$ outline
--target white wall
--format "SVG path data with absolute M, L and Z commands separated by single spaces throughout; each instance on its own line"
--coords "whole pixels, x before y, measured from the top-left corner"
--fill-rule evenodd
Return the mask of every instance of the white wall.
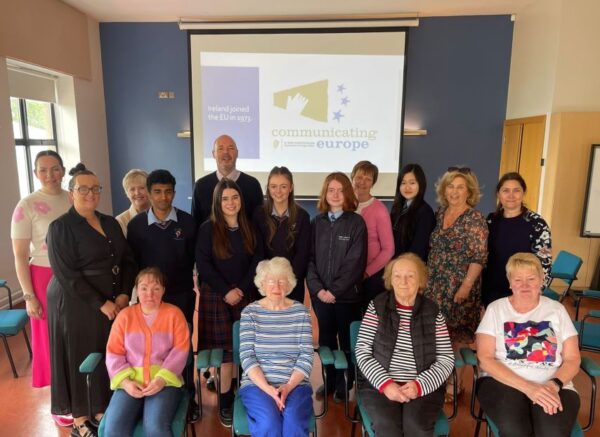
M 19 190 L 15 148 L 12 127 L 8 82 L 8 72 L 5 58 L 0 57 L 0 172 L 2 183 L 2 202 L 0 202 L 0 278 L 7 280 L 13 291 L 19 288 L 16 279 L 10 234 L 10 227 L 13 210 L 19 199 Z M 0 294 L 0 305 L 6 298 L 5 294 Z
M 99 23 L 88 18 L 88 38 L 90 47 L 92 79 L 90 81 L 83 79 L 75 78 L 74 83 L 79 141 L 79 148 L 81 160 L 88 168 L 96 173 L 102 186 L 104 187 L 99 208 L 101 212 L 112 214 L 112 204 L 107 133 L 106 116 L 103 83 L 99 29 Z
M 554 96 L 556 77 L 556 67 L 558 58 L 561 20 L 562 0 L 538 0 L 517 12 L 514 27 L 506 119 L 525 117 L 550 113 Z
M 598 49 L 600 42 L 598 31 L 598 20 L 600 16 L 600 0 L 563 0 L 561 31 L 556 70 L 556 83 L 552 108 L 552 112 L 591 112 L 600 111 L 600 80 L 598 79 L 600 70 L 600 50 Z

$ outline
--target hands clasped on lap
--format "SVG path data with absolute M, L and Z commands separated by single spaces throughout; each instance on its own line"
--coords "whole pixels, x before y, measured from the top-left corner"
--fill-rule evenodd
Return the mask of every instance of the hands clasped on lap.
M 544 384 L 530 383 L 525 393 L 533 403 L 542 407 L 545 413 L 552 415 L 558 413 L 559 411 L 563 411 L 563 408 L 559 394 L 560 389 L 551 381 L 549 381 Z
M 289 384 L 284 384 L 277 388 L 273 386 L 269 386 L 265 392 L 274 400 L 277 407 L 279 411 L 283 411 L 287 397 L 293 389 Z
M 144 397 L 151 396 L 161 391 L 164 387 L 166 383 L 165 380 L 160 377 L 156 377 L 150 381 L 146 387 L 139 383 L 130 379 L 126 379 L 121 382 L 121 386 L 130 396 L 138 399 Z
M 397 402 L 406 403 L 417 398 L 418 396 L 418 390 L 415 381 L 410 381 L 402 385 L 395 382 L 392 382 L 386 385 L 383 392 L 388 399 Z

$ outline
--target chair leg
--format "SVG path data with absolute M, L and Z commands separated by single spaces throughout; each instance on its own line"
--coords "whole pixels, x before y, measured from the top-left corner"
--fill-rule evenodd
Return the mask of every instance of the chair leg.
M 27 329 L 23 328 L 23 333 L 28 351 L 29 351 L 30 359 L 32 359 L 32 351 L 31 347 L 26 330 Z
M 475 430 L 474 437 L 478 437 L 479 435 L 480 430 L 483 417 L 483 411 L 480 407 L 478 413 L 477 417 L 476 426 Z
M 353 418 L 354 420 L 352 421 L 351 432 L 350 437 L 354 437 L 357 422 L 358 414 L 358 407 L 356 404 L 355 406 Z M 364 426 L 363 429 L 364 431 Z
M 3 339 L 5 349 L 8 356 L 9 360 L 12 370 L 14 378 L 18 378 L 18 375 L 9 346 L 5 335 L 2 335 L 2 341 Z

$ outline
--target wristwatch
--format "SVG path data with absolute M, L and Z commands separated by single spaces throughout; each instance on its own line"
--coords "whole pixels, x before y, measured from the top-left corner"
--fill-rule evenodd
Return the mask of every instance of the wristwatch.
M 550 380 L 552 381 L 559 387 L 559 391 L 563 389 L 563 383 L 560 379 L 555 377 Z

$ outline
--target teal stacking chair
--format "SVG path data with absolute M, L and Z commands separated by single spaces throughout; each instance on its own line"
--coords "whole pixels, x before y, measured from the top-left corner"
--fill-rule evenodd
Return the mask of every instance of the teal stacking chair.
M 367 435 L 371 437 L 375 435 L 372 425 L 371 419 L 368 415 L 360 396 L 358 389 L 355 389 L 355 400 L 356 404 L 352 418 L 349 412 L 350 408 L 349 403 L 349 388 L 346 383 L 346 393 L 345 410 L 346 416 L 352 423 L 351 437 L 354 436 L 356 425 L 360 423 L 362 428 L 362 436 Z M 435 423 L 434 432 L 434 436 L 446 436 L 450 434 L 449 423 L 457 416 L 457 379 L 455 369 L 463 366 L 462 357 L 455 358 L 455 368 L 452 373 L 453 389 L 453 407 L 451 416 L 447 416 L 442 408 Z M 354 366 L 355 378 L 355 388 L 358 375 L 358 370 L 355 352 L 356 343 L 361 324 L 361 321 L 353 321 L 350 326 L 351 360 Z M 348 381 L 348 364 L 344 352 L 337 349 L 334 353 L 334 361 L 336 369 L 344 370 L 346 382 Z
M 543 293 L 546 296 L 558 301 L 562 302 L 567 294 L 571 294 L 578 307 L 578 297 L 571 293 L 571 285 L 577 278 L 577 274 L 583 262 L 581 258 L 565 250 L 561 250 L 553 263 L 551 268 L 549 285 L 545 289 Z M 550 287 L 555 279 L 560 279 L 567 287 L 561 294 Z
M 79 372 L 86 375 L 86 378 L 89 414 L 90 420 L 94 425 L 98 426 L 98 436 L 102 437 L 104 434 L 106 415 L 104 415 L 99 423 L 95 422 L 91 409 L 92 377 L 99 364 L 104 366 L 103 354 L 96 352 L 89 354 L 79 367 Z M 173 436 L 187 436 L 187 428 L 190 399 L 188 393 L 184 385 L 181 390 L 181 397 L 175 415 L 171 424 L 171 431 Z M 142 420 L 140 420 L 135 427 L 133 437 L 143 437 L 144 435 Z M 196 436 L 194 425 L 190 422 L 190 426 L 192 437 Z M 191 351 L 189 359 L 193 359 L 193 354 Z
M 14 378 L 19 378 L 10 349 L 8 344 L 7 337 L 16 336 L 21 330 L 23 333 L 27 348 L 31 359 L 32 355 L 32 351 L 25 327 L 29 321 L 29 318 L 25 309 L 13 309 L 12 296 L 11 288 L 7 284 L 6 280 L 0 279 L 0 288 L 3 288 L 7 290 L 8 294 L 9 310 L 0 310 L 0 335 L 2 338 L 7 355 L 10 363 Z
M 233 417 L 231 429 L 231 436 L 250 435 L 248 423 L 247 412 L 239 395 L 239 387 L 241 376 L 237 380 L 237 389 L 235 395 L 233 406 Z M 220 394 L 220 374 L 223 357 L 223 349 L 214 349 L 210 351 L 210 359 L 208 364 L 202 367 L 213 367 L 217 368 L 216 375 L 216 384 L 217 390 Z M 236 321 L 233 325 L 233 331 L 232 335 L 233 341 L 232 349 L 233 357 L 233 364 L 238 367 L 240 376 L 242 373 L 239 346 L 240 346 L 239 334 L 240 328 L 240 322 Z M 317 352 L 322 363 L 322 375 L 326 391 L 327 384 L 326 373 L 325 366 L 334 364 L 334 356 L 331 350 L 327 347 L 318 347 Z M 317 427 L 316 420 L 325 416 L 328 408 L 327 394 L 325 390 L 323 407 L 321 412 L 317 414 L 313 413 L 310 420 L 309 429 L 313 436 L 317 437 Z M 197 368 L 200 373 L 201 366 L 198 363 Z
M 600 352 L 600 323 L 591 322 L 591 320 L 600 320 L 600 310 L 590 310 L 582 319 L 581 321 L 574 321 L 574 324 L 579 334 L 579 346 L 580 350 L 585 350 L 595 352 Z M 590 290 L 583 291 L 582 297 L 587 297 L 586 293 L 592 291 L 600 294 L 600 291 Z
M 473 379 L 470 406 L 470 414 L 477 422 L 474 436 L 478 437 L 480 428 L 482 423 L 486 423 L 486 436 L 489 437 L 491 432 L 496 437 L 501 437 L 498 429 L 496 425 L 485 413 L 480 407 L 477 413 L 475 413 L 475 402 L 477 390 L 477 384 L 479 377 L 479 373 L 476 355 L 474 351 L 468 348 L 463 348 L 460 352 L 463 358 L 464 364 L 473 366 Z M 590 378 L 591 386 L 591 397 L 588 423 L 584 426 L 580 425 L 579 421 L 576 422 L 571 432 L 570 437 L 583 437 L 585 432 L 591 429 L 594 421 L 595 411 L 596 387 L 596 377 L 600 376 L 600 366 L 592 359 L 588 357 L 582 357 L 580 367 L 586 375 Z

